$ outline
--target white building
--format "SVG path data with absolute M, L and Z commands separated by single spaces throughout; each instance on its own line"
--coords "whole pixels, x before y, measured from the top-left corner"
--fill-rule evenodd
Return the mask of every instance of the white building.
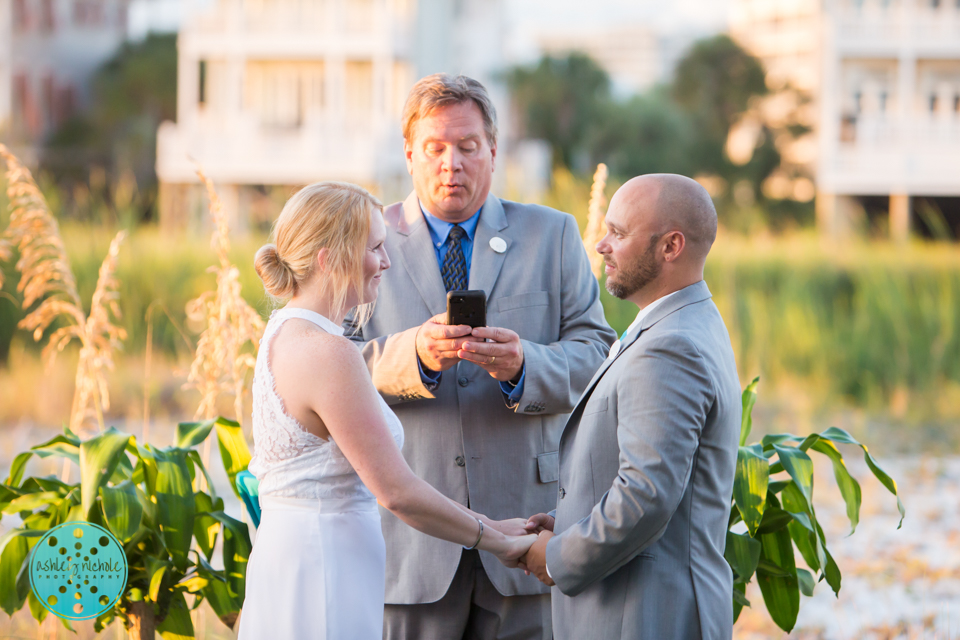
M 852 198 L 867 196 L 889 197 L 890 235 L 901 240 L 909 234 L 911 197 L 960 197 L 960 4 L 954 0 L 735 0 L 730 28 L 736 37 L 767 64 L 772 84 L 783 78 L 810 88 L 816 99 L 816 165 L 818 222 L 824 230 L 833 234 L 844 229 Z
M 87 102 L 90 77 L 102 63 L 111 57 L 126 37 L 128 0 L 0 0 L 0 135 L 8 142 L 27 152 Z
M 181 229 L 198 219 L 202 204 L 195 171 L 199 164 L 217 185 L 227 211 L 238 211 L 244 218 L 271 187 L 290 187 L 324 179 L 352 181 L 376 189 L 387 201 L 405 195 L 410 186 L 403 158 L 399 116 L 408 91 L 417 78 L 439 71 L 468 74 L 486 84 L 499 108 L 502 131 L 508 110 L 506 93 L 499 88 L 495 75 L 503 66 L 503 14 L 500 0 L 214 0 L 208 10 L 189 16 L 179 35 L 177 123 L 165 122 L 158 132 L 157 172 L 161 185 L 160 224 Z

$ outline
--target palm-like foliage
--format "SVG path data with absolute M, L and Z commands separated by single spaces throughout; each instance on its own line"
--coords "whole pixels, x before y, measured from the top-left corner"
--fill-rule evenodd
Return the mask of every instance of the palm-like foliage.
M 35 618 L 42 622 L 47 613 L 30 591 L 27 567 L 30 550 L 44 532 L 64 522 L 86 520 L 108 528 L 124 544 L 129 570 L 126 590 L 115 606 L 96 619 L 97 631 L 119 616 L 135 638 L 153 640 L 155 628 L 165 638 L 188 638 L 194 635 L 190 612 L 206 600 L 224 623 L 233 628 L 243 602 L 246 564 L 252 547 L 246 525 L 226 514 L 195 447 L 216 430 L 224 465 L 232 486 L 237 472 L 246 467 L 250 454 L 238 423 L 220 419 L 199 423 L 183 423 L 177 426 L 175 446 L 159 448 L 137 442 L 135 437 L 112 428 L 83 442 L 70 430 L 15 457 L 7 482 L 0 484 L 0 510 L 4 514 L 19 514 L 24 524 L 0 537 L 0 607 L 10 615 L 27 603 Z M 63 457 L 80 467 L 80 481 L 70 485 L 52 477 L 23 477 L 27 462 L 33 457 Z M 222 538 L 222 571 L 211 566 L 218 537 Z M 208 491 L 197 490 L 199 476 L 207 478 Z
M 743 392 L 743 415 L 732 505 L 729 525 L 731 529 L 742 522 L 748 528 L 745 533 L 727 532 L 725 556 L 734 573 L 733 607 L 736 620 L 744 606 L 751 606 L 745 595 L 746 586 L 755 575 L 767 609 L 775 623 L 787 633 L 793 629 L 799 612 L 800 594 L 811 596 L 817 582 L 825 580 L 835 594 L 839 594 L 842 576 L 838 565 L 827 549 L 826 537 L 817 519 L 813 498 L 813 463 L 808 452 L 819 452 L 831 460 L 836 481 L 845 503 L 852 534 L 860 521 L 861 487 L 847 468 L 837 444 L 857 445 L 862 449 L 866 464 L 877 479 L 896 497 L 902 523 L 906 511 L 899 497 L 896 482 L 881 469 L 866 447 L 845 431 L 834 427 L 805 437 L 788 434 L 769 435 L 751 446 L 746 444 L 752 428 L 752 410 L 756 400 L 757 378 Z M 799 551 L 805 563 L 815 574 L 797 566 L 794 549 Z

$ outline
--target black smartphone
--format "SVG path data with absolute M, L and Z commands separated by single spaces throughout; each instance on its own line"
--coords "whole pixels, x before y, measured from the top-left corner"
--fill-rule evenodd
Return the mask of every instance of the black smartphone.
M 481 290 L 455 290 L 447 293 L 447 325 L 466 325 L 474 328 L 486 326 L 486 293 Z

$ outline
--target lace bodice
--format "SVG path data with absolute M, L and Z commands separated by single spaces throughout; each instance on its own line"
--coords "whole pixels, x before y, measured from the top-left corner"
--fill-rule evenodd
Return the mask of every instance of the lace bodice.
M 315 312 L 297 308 L 285 308 L 273 312 L 265 330 L 260 345 L 252 387 L 254 453 L 248 469 L 259 479 L 259 495 L 310 499 L 325 498 L 340 499 L 372 496 L 332 438 L 325 440 L 305 430 L 294 418 L 287 414 L 282 401 L 276 391 L 270 360 L 270 352 L 273 339 L 285 321 L 291 318 L 299 318 L 312 322 L 326 332 L 343 336 L 343 330 L 327 318 Z M 388 426 L 398 447 L 403 446 L 403 431 L 399 420 L 382 398 L 378 396 Z

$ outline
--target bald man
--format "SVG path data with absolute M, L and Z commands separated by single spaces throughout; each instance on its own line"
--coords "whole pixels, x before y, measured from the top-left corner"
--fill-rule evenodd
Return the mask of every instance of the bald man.
M 728 333 L 703 278 L 704 262 L 717 234 L 716 212 L 708 195 L 697 182 L 677 175 L 649 175 L 631 179 L 613 196 L 606 219 L 608 233 L 596 247 L 606 261 L 606 287 L 611 294 L 636 304 L 640 312 L 587 387 L 566 425 L 560 443 L 560 484 L 556 511 L 531 517 L 527 526 L 541 535 L 524 559 L 525 567 L 552 588 L 553 626 L 556 640 L 652 639 L 661 640 L 730 639 L 732 634 L 732 573 L 723 555 L 732 494 L 741 416 L 740 386 Z

